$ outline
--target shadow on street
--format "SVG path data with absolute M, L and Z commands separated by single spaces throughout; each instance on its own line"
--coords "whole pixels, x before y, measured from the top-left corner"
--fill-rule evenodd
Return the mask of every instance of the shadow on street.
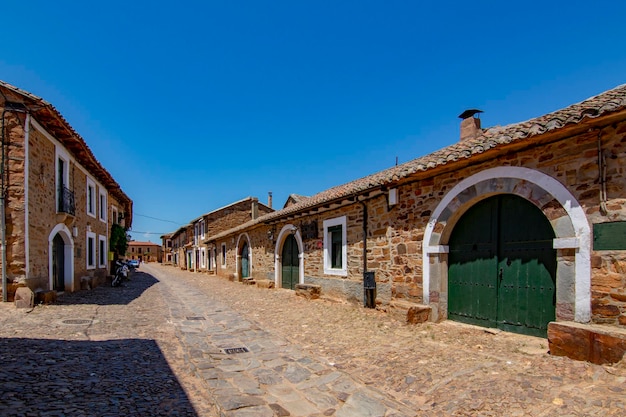
M 65 293 L 60 295 L 55 304 L 64 305 L 86 304 L 107 305 L 126 305 L 141 296 L 143 292 L 158 282 L 152 275 L 140 271 L 136 271 L 131 274 L 131 279 L 123 282 L 120 287 L 111 288 L 110 283 L 99 286 L 90 290 L 82 290 L 71 293 Z
M 0 416 L 27 416 L 31 415 L 68 416 L 198 416 L 157 344 L 153 340 L 133 339 L 94 342 L 14 338 L 0 339 Z

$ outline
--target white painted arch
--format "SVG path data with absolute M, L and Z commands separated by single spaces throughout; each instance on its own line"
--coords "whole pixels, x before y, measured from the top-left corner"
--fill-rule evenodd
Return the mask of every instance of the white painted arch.
M 591 228 L 582 207 L 566 187 L 554 178 L 539 171 L 522 167 L 496 167 L 479 172 L 461 181 L 447 193 L 434 210 L 425 230 L 423 242 L 423 298 L 425 304 L 430 304 L 431 284 L 434 279 L 430 256 L 437 258 L 438 254 L 447 253 L 448 248 L 442 240 L 441 225 L 444 229 L 454 226 L 447 224 L 447 218 L 460 204 L 459 197 L 471 189 L 476 192 L 469 197 L 465 197 L 472 205 L 484 197 L 501 193 L 511 193 L 529 199 L 524 192 L 523 184 L 530 184 L 544 191 L 561 204 L 572 227 L 555 230 L 556 238 L 554 242 L 554 249 L 575 248 L 575 257 L 574 278 L 565 273 L 560 275 L 557 267 L 557 286 L 572 284 L 574 288 L 574 321 L 586 323 L 591 320 Z M 501 191 L 489 184 L 506 179 L 519 180 L 522 187 Z M 447 280 L 447 268 L 444 273 L 445 277 L 439 276 L 440 280 Z M 433 266 L 437 261 L 433 259 Z M 557 290 L 557 303 L 559 302 Z
M 296 240 L 298 247 L 299 268 L 298 275 L 298 283 L 304 283 L 304 249 L 302 237 L 299 228 L 298 230 L 294 224 L 287 224 L 282 227 L 277 238 L 274 251 L 275 255 L 275 288 L 282 288 L 282 249 L 287 236 L 292 233 L 292 230 L 296 229 L 294 236 Z
M 49 285 L 49 289 L 52 290 L 54 285 L 53 282 L 53 241 L 57 233 L 61 236 L 65 244 L 64 247 L 64 270 L 65 274 L 64 279 L 65 288 L 72 292 L 76 290 L 74 287 L 74 242 L 69 228 L 65 224 L 61 223 L 55 226 L 51 231 L 48 238 L 48 259 Z
M 243 233 L 238 236 L 236 246 L 236 268 L 235 275 L 237 280 L 241 280 L 241 252 L 243 248 L 243 243 L 247 243 L 248 247 L 248 265 L 250 274 L 252 274 L 252 258 L 253 260 L 251 243 L 248 233 Z

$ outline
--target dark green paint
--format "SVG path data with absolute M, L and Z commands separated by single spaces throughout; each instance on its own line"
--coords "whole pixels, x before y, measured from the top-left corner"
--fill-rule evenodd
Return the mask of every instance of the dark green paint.
M 548 322 L 555 320 L 556 290 L 555 282 L 556 272 L 556 253 L 552 246 L 554 235 L 551 225 L 541 211 L 525 199 L 512 195 L 499 195 L 479 202 L 465 213 L 455 227 L 450 238 L 449 273 L 449 296 L 448 315 L 451 319 L 487 327 L 495 327 L 508 331 L 546 337 Z
M 244 243 L 242 248 L 241 257 L 241 277 L 243 278 L 247 278 L 250 276 L 249 265 L 249 247 L 247 243 Z
M 288 235 L 283 245 L 282 253 L 281 257 L 282 261 L 282 287 L 288 289 L 295 289 L 295 285 L 299 283 L 299 257 L 297 241 L 293 235 Z
M 593 227 L 593 246 L 594 250 L 626 250 L 626 222 L 622 221 L 613 222 L 594 224 Z

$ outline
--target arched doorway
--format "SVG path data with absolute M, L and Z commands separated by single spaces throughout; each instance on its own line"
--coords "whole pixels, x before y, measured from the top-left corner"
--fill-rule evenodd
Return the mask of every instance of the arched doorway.
M 52 290 L 61 291 L 74 291 L 74 243 L 69 229 L 64 223 L 59 223 L 53 228 L 48 236 L 48 288 Z
M 556 274 L 557 258 L 553 243 L 555 236 L 552 226 L 541 210 L 524 198 L 510 194 L 501 194 L 482 200 L 467 210 L 455 225 L 449 240 L 449 259 L 448 282 L 449 290 L 448 317 L 453 320 L 525 334 L 546 337 L 548 322 L 555 320 L 556 302 Z
M 247 242 L 244 242 L 241 251 L 241 278 L 247 278 L 250 276 L 249 259 L 249 247 Z
M 281 254 L 282 266 L 282 288 L 291 289 L 293 290 L 299 282 L 299 254 L 298 245 L 296 239 L 292 234 L 288 234 L 284 242 Z
M 52 289 L 58 291 L 65 291 L 65 243 L 61 235 L 58 232 L 54 237 L 52 243 Z

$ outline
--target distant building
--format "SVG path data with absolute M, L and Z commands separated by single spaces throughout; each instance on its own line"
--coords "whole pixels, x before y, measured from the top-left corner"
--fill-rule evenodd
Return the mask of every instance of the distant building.
M 128 244 L 128 248 L 125 255 L 127 259 L 136 259 L 142 262 L 162 262 L 162 246 L 156 243 L 148 242 L 130 241 Z
M 163 249 L 165 257 L 165 263 L 174 265 L 184 269 L 196 272 L 208 272 L 215 273 L 217 265 L 218 253 L 219 248 L 214 245 L 204 245 L 206 237 L 232 228 L 274 211 L 270 206 L 259 202 L 257 197 L 248 197 L 207 213 L 193 220 L 188 224 L 171 233 L 161 236 Z

